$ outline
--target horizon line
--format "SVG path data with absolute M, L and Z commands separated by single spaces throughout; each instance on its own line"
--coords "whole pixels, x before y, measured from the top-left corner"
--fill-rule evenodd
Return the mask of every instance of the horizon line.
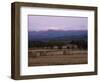
M 33 30 L 34 33 L 34 31 L 36 32 L 45 31 L 89 31 L 87 29 L 83 30 L 84 29 L 80 30 L 82 29 L 76 30 L 61 30 L 57 29 L 59 30 L 49 29 L 47 30 L 37 30 L 39 31 L 35 30 Z M 30 32 L 32 32 L 32 31 L 28 30 Z

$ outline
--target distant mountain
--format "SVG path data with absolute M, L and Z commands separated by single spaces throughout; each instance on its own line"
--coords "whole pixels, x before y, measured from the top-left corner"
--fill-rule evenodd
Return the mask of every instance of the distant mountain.
M 56 40 L 81 40 L 82 39 L 87 40 L 87 31 L 85 30 L 71 30 L 67 31 L 61 30 L 48 30 L 46 31 L 29 31 L 28 33 L 28 37 L 29 41 L 43 41 Z

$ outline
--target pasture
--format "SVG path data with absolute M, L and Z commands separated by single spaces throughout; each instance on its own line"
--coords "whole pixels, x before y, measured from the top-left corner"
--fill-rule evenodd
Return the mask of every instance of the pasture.
M 79 64 L 87 64 L 88 63 L 87 59 L 88 61 L 87 57 L 88 58 L 87 50 L 72 49 L 29 49 L 28 52 L 28 66 L 39 66 L 54 65 L 64 65 Z

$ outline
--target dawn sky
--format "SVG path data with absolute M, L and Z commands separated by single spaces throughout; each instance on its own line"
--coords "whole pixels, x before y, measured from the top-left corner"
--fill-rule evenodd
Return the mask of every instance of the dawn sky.
M 33 15 L 29 15 L 28 18 L 28 30 L 31 31 L 42 31 L 40 30 L 45 31 L 50 29 L 51 30 L 87 30 L 88 20 L 88 18 L 86 17 L 75 17 L 61 16 L 41 16 L 35 15 L 37 16 Z

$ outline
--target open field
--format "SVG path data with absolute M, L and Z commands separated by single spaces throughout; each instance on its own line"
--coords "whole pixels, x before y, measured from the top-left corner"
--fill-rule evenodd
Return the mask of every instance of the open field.
M 69 49 L 29 49 L 28 52 L 28 65 L 31 66 L 38 66 L 53 65 L 63 65 L 78 64 L 84 64 L 88 63 L 87 58 L 88 57 L 87 52 L 86 50 L 82 50 L 74 49 L 75 50 Z

